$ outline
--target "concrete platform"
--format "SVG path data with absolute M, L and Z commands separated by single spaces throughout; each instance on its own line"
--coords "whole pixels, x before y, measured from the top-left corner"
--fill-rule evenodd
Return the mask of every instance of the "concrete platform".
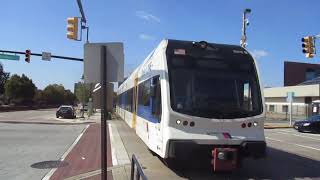
M 166 167 L 158 157 L 153 155 L 147 148 L 143 141 L 135 134 L 134 130 L 129 127 L 123 120 L 115 120 L 108 121 L 111 142 L 112 154 L 113 166 L 118 168 L 112 170 L 113 174 L 113 178 L 116 180 L 121 179 L 130 178 L 131 168 L 130 163 L 132 155 L 134 153 L 142 167 L 144 172 L 148 179 L 157 180 L 157 179 L 161 180 L 166 179 L 166 180 L 175 179 L 183 179 L 176 174 L 170 169 Z M 117 162 L 117 165 L 113 164 Z

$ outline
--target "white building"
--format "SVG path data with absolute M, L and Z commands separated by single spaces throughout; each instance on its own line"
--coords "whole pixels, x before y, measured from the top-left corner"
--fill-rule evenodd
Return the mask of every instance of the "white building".
M 287 117 L 288 114 L 289 102 L 287 102 L 287 92 L 294 92 L 293 104 L 292 109 L 293 114 L 296 118 L 305 117 L 310 114 L 311 108 L 311 103 L 316 100 L 319 100 L 320 94 L 320 84 L 312 84 L 310 85 L 305 85 L 289 86 L 283 87 L 265 88 L 264 91 L 265 101 L 267 112 L 267 116 L 272 117 L 276 117 L 283 118 Z

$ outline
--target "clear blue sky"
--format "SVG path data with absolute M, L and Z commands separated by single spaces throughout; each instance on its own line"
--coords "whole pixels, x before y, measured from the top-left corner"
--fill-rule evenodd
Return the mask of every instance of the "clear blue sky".
M 232 0 L 216 1 L 210 0 L 188 1 L 181 1 L 163 0 L 159 1 L 149 0 L 119 0 L 115 1 L 105 0 L 82 0 L 90 29 L 90 42 L 100 42 L 123 41 L 125 46 L 125 69 L 127 73 L 133 70 L 161 40 L 167 38 L 189 40 L 205 40 L 211 42 L 233 44 L 239 44 L 241 33 L 241 21 L 243 8 L 251 8 L 253 12 L 249 15 L 250 25 L 247 32 L 248 36 L 248 48 L 258 59 L 263 82 L 266 86 L 283 86 L 283 60 L 318 63 L 318 56 L 311 60 L 305 58 L 301 51 L 301 37 L 320 33 L 320 25 L 318 21 L 320 17 L 320 1 L 264 0 L 256 1 Z M 27 1 L 19 0 L 1 0 L 0 23 L 0 49 L 24 51 L 29 48 L 33 52 L 49 51 L 53 54 L 78 57 L 83 57 L 83 42 L 70 41 L 66 37 L 66 17 L 80 16 L 76 0 L 31 0 Z M 37 87 L 42 89 L 47 85 L 53 83 L 63 84 L 67 88 L 73 90 L 73 84 L 79 80 L 82 74 L 83 66 L 82 62 L 71 62 L 55 59 L 50 62 L 44 62 L 38 57 L 32 57 L 30 65 L 24 62 L 24 56 L 21 56 L 21 62 L 0 60 L 4 66 L 5 70 L 13 74 L 25 74 L 32 78 Z

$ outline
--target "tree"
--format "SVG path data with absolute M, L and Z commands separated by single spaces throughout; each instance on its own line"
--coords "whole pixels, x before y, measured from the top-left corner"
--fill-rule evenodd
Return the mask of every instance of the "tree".
M 4 94 L 5 90 L 5 84 L 9 78 L 10 74 L 11 73 L 4 72 L 4 69 L 2 64 L 0 62 L 0 95 L 3 94 Z
M 33 101 L 34 95 L 35 97 L 36 89 L 37 89 L 32 80 L 23 74 L 22 74 L 21 78 L 20 76 L 15 74 L 5 83 L 5 94 L 9 101 L 9 102 L 13 103 L 18 104 L 30 105 Z
M 64 86 L 62 85 L 54 84 L 50 84 L 52 85 L 48 85 L 43 91 L 43 98 L 47 104 L 53 105 L 57 105 L 66 104 L 73 105 L 76 99 L 75 95 L 69 90 L 65 90 Z
M 35 97 L 34 95 L 34 100 L 33 100 L 36 104 L 42 106 L 40 105 L 45 105 L 46 103 L 45 95 L 43 91 L 41 90 L 36 90 Z
M 65 90 L 64 97 L 64 104 L 68 104 L 71 105 L 75 104 L 76 98 L 77 97 L 73 94 L 75 93 L 73 93 L 69 90 Z
M 79 102 L 83 103 L 87 103 L 88 102 L 90 97 L 91 97 L 90 88 L 84 83 L 78 83 L 77 87 L 76 85 L 75 93 L 77 98 Z

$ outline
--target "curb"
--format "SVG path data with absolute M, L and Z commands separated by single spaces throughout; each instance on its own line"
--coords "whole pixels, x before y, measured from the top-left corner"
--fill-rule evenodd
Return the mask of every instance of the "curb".
M 294 128 L 291 126 L 264 126 L 264 129 L 272 129 L 285 128 Z
M 53 122 L 38 122 L 22 121 L 0 121 L 0 123 L 15 124 L 36 124 L 51 125 L 74 125 L 87 124 L 96 123 L 94 122 L 87 122 L 73 123 L 69 123 L 55 122 L 57 123 Z

